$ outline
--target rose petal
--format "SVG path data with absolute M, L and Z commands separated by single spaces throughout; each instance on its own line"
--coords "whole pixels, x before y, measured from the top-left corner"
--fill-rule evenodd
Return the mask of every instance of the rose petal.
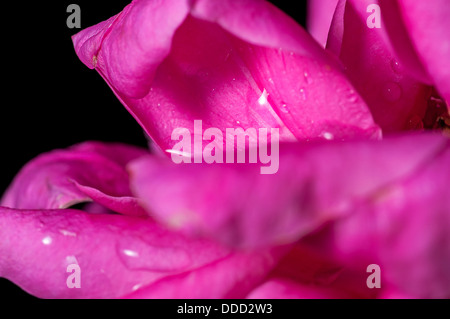
M 27 164 L 18 174 L 2 198 L 1 205 L 8 207 L 22 209 L 43 209 L 66 208 L 75 204 L 95 200 L 107 207 L 120 213 L 134 215 L 143 215 L 143 210 L 139 206 L 136 199 L 131 199 L 128 176 L 125 166 L 129 161 L 149 153 L 143 149 L 119 144 L 103 144 L 96 142 L 82 143 L 66 150 L 58 150 L 41 155 Z
M 59 210 L 37 211 L 16 210 L 0 207 L 0 276 L 9 279 L 26 291 L 40 298 L 117 298 L 131 293 L 152 284 L 151 294 L 146 294 L 145 297 L 167 298 L 184 297 L 199 294 L 205 297 L 219 297 L 244 295 L 271 270 L 285 248 L 263 252 L 233 252 L 208 241 L 190 239 L 164 229 L 148 219 L 117 215 L 93 215 L 74 210 Z M 71 263 L 80 267 L 80 288 L 68 288 L 67 279 L 72 273 L 66 269 Z M 163 289 L 162 285 L 172 282 L 175 278 L 187 278 L 183 283 Z
M 324 47 L 326 46 L 327 39 L 334 13 L 339 0 L 309 0 L 308 5 L 307 22 L 308 30 L 313 37 Z
M 398 61 L 389 40 L 386 27 L 382 24 L 380 28 L 369 28 L 367 21 L 372 12 L 367 13 L 367 8 L 375 2 L 371 0 L 348 0 L 345 5 L 345 10 L 337 10 L 332 27 L 332 40 L 329 47 L 341 60 L 345 66 L 348 75 L 359 92 L 370 107 L 376 123 L 380 125 L 385 132 L 390 132 L 415 128 L 417 118 L 419 122 L 424 116 L 428 105 L 427 101 L 431 94 L 431 88 L 410 77 L 402 62 Z M 336 45 L 337 38 L 340 38 L 340 45 Z M 344 25 L 342 27 L 339 21 L 343 21 Z M 396 18 L 389 15 L 391 19 Z
M 124 297 L 133 299 L 154 298 L 196 299 L 243 298 L 265 277 L 276 264 L 280 257 L 280 252 L 284 252 L 285 248 L 278 249 L 264 250 L 257 253 L 243 253 L 237 254 L 232 258 L 226 258 L 207 265 L 193 271 L 166 277 L 157 282 Z
M 364 102 L 360 99 L 337 65 L 304 30 L 291 19 L 269 3 L 251 0 L 237 2 L 231 1 L 194 1 L 187 18 L 184 5 L 179 7 L 173 17 L 169 14 L 172 3 L 155 8 L 155 1 L 135 1 L 125 9 L 104 35 L 101 42 L 87 37 L 84 33 L 95 33 L 90 29 L 74 36 L 75 48 L 84 61 L 96 60 L 96 68 L 109 84 L 116 95 L 147 132 L 163 150 L 171 149 L 175 143 L 170 138 L 174 129 L 178 127 L 193 129 L 195 119 L 202 120 L 204 129 L 211 126 L 221 129 L 237 127 L 248 128 L 271 127 L 280 129 L 280 140 L 323 138 L 324 133 L 330 132 L 337 138 L 363 136 L 379 138 L 380 132 Z M 104 25 L 94 27 L 99 35 Z M 96 50 L 83 50 L 84 45 L 89 48 L 96 45 Z M 156 26 L 162 35 L 154 36 Z M 161 21 L 166 15 L 170 16 L 167 23 Z
M 403 21 L 401 12 L 397 1 L 383 0 L 377 0 L 380 6 L 382 11 L 383 22 L 386 29 L 385 31 L 389 34 L 391 44 L 399 61 L 404 65 L 405 72 L 418 81 L 430 85 L 433 83 L 428 73 L 422 64 L 421 60 L 412 43 L 409 35 L 409 31 L 406 27 Z
M 155 157 L 144 157 L 130 164 L 131 183 L 134 194 L 143 201 L 143 205 L 158 219 L 166 224 L 192 234 L 198 234 L 211 237 L 235 246 L 263 246 L 295 240 L 313 230 L 328 220 L 340 217 L 358 199 L 373 196 L 380 188 L 410 176 L 437 152 L 447 145 L 445 137 L 432 135 L 415 135 L 388 139 L 382 142 L 370 142 L 300 143 L 281 145 L 278 173 L 270 175 L 260 175 L 260 166 L 249 164 L 227 164 L 219 165 L 197 164 L 177 164 Z
M 373 263 L 380 264 L 383 281 L 388 282 L 398 293 L 417 298 L 450 298 L 450 237 L 449 233 L 450 221 L 450 191 L 448 185 L 450 174 L 450 146 L 448 141 L 445 146 L 415 170 L 415 174 L 408 178 L 384 188 L 372 196 L 361 201 L 352 207 L 354 213 L 331 224 L 328 228 L 309 239 L 312 245 L 335 256 L 340 260 L 366 266 Z
M 404 26 L 415 50 L 419 56 L 424 68 L 443 97 L 450 102 L 450 36 L 448 31 L 450 28 L 450 22 L 448 18 L 450 15 L 450 8 L 447 1 L 443 0 L 434 0 L 425 2 L 421 1 L 401 0 L 396 1 L 404 23 Z
M 360 299 L 375 298 L 380 295 L 379 291 L 367 288 L 366 281 L 368 275 L 365 267 L 361 268 L 350 267 L 334 260 L 319 250 L 312 250 L 300 240 L 291 250 L 279 263 L 270 276 L 270 280 L 278 281 L 283 279 L 296 284 L 300 292 L 304 293 L 303 298 L 310 298 L 315 295 L 319 298 L 356 298 Z M 383 284 L 383 289 L 387 286 Z

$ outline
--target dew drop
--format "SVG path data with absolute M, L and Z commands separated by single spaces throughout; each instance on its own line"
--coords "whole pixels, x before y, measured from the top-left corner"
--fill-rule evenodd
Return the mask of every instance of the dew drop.
M 321 136 L 325 139 L 328 140 L 332 140 L 334 139 L 334 135 L 332 133 L 328 132 L 323 132 Z
M 52 242 L 52 238 L 49 236 L 47 236 L 42 239 L 42 243 L 45 245 L 50 245 Z
M 401 97 L 402 93 L 402 90 L 398 83 L 391 82 L 387 82 L 383 88 L 383 96 L 386 101 L 390 102 L 394 102 L 398 101 Z
M 309 74 L 305 71 L 304 74 L 304 78 L 306 83 L 308 84 L 312 84 L 313 81 L 312 80 Z
M 142 287 L 143 285 L 144 284 L 141 283 L 137 284 L 132 287 L 132 291 L 135 291 Z
M 281 112 L 285 113 L 289 113 L 289 111 L 287 107 L 287 104 L 283 103 L 281 106 L 280 111 L 281 109 Z
M 400 66 L 398 61 L 394 60 L 392 60 L 391 63 L 391 68 L 395 73 L 399 74 L 400 72 Z
M 261 95 L 258 100 L 258 102 L 261 106 L 265 105 L 268 101 L 267 100 L 268 95 L 269 95 L 266 90 L 267 89 L 264 89 Z
M 60 229 L 59 231 L 62 235 L 66 236 L 75 237 L 78 235 L 75 233 L 64 229 Z
M 183 249 L 175 247 L 163 247 L 152 245 L 146 242 L 134 239 L 135 240 L 123 240 L 117 244 L 116 249 L 119 258 L 126 267 L 131 270 L 167 271 L 179 271 L 188 267 L 191 262 L 191 258 Z
M 301 88 L 303 89 L 300 89 L 300 95 L 303 100 L 306 101 L 306 94 L 305 89 Z

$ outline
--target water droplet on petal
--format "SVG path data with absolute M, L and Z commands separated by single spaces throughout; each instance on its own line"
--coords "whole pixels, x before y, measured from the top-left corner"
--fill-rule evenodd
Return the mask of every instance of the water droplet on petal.
M 191 259 L 184 249 L 173 247 L 161 247 L 149 244 L 149 243 L 135 239 L 129 240 L 124 239 L 117 244 L 117 252 L 120 259 L 128 269 L 133 270 L 165 271 L 179 271 L 184 269 L 190 265 Z
M 305 89 L 301 88 L 303 89 L 300 89 L 300 95 L 303 100 L 306 101 L 306 97 L 307 99 Z
M 332 140 L 334 139 L 334 135 L 332 133 L 328 132 L 323 132 L 322 135 L 323 138 L 327 140 Z
M 402 90 L 398 83 L 391 82 L 387 82 L 383 88 L 383 96 L 386 101 L 390 102 L 394 102 L 398 101 L 401 97 L 402 93 Z
M 66 236 L 75 237 L 78 235 L 75 233 L 64 229 L 60 229 L 59 231 L 62 235 Z
M 139 253 L 135 251 L 129 249 L 125 249 L 121 252 L 123 252 L 123 254 L 129 257 L 137 257 L 135 258 L 139 257 Z
M 284 113 L 288 113 L 289 111 L 287 107 L 287 104 L 283 103 L 281 106 L 280 110 Z
M 269 94 L 267 93 L 266 89 L 264 89 L 261 95 L 258 100 L 258 104 L 260 104 L 262 106 L 266 104 L 267 102 L 267 98 Z
M 141 283 L 139 284 L 137 284 L 132 287 L 132 291 L 135 291 L 142 287 L 144 285 Z
M 304 74 L 304 78 L 306 83 L 308 84 L 312 84 L 313 81 L 312 80 L 308 73 L 308 72 L 305 71 Z
M 398 74 L 400 73 L 400 66 L 398 61 L 394 60 L 392 60 L 391 63 L 391 67 L 394 72 Z
M 42 243 L 45 245 L 50 245 L 52 242 L 52 238 L 49 236 L 47 236 L 42 239 Z

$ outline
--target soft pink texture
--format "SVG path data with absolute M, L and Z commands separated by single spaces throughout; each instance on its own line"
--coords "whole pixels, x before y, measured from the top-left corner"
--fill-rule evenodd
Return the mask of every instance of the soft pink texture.
M 230 251 L 209 241 L 190 239 L 164 229 L 148 219 L 126 216 L 105 214 L 95 215 L 75 210 L 17 210 L 0 207 L 0 276 L 9 279 L 26 291 L 40 298 L 119 298 L 134 292 L 139 295 L 139 289 L 147 292 L 146 286 L 158 288 L 156 297 L 174 298 L 182 296 L 199 295 L 205 298 L 242 297 L 270 271 L 285 248 L 250 253 Z M 69 264 L 78 264 L 81 270 L 81 289 L 69 289 L 65 283 L 70 274 L 66 271 Z M 195 276 L 196 281 L 184 286 L 160 286 L 177 278 Z M 239 266 L 239 274 L 235 271 Z
M 116 212 L 129 215 L 146 215 L 136 199 L 132 196 L 129 186 L 129 181 L 125 166 L 132 160 L 148 154 L 146 150 L 131 146 L 119 144 L 106 144 L 95 142 L 87 142 L 72 147 L 66 150 L 57 150 L 41 155 L 24 166 L 5 193 L 1 201 L 2 206 L 21 209 L 48 209 L 67 208 L 75 204 L 94 201 Z
M 304 143 L 282 144 L 280 148 L 280 169 L 275 175 L 260 175 L 260 165 L 244 164 L 209 165 L 205 164 L 176 164 L 159 158 L 145 157 L 131 163 L 129 167 L 133 192 L 141 199 L 144 206 L 161 222 L 189 233 L 212 237 L 231 245 L 250 247 L 278 244 L 295 240 L 309 233 L 326 222 L 348 214 L 361 199 L 369 200 L 392 185 L 400 184 L 417 173 L 420 168 L 435 157 L 442 149 L 448 147 L 448 140 L 438 134 L 409 136 L 388 139 L 381 142 L 366 142 Z
M 193 119 L 202 119 L 204 129 L 212 126 L 221 129 L 237 127 L 247 128 L 279 127 L 281 140 L 308 139 L 323 138 L 324 133 L 331 133 L 337 138 L 348 138 L 358 136 L 379 138 L 381 134 L 367 107 L 344 76 L 334 59 L 330 58 L 310 36 L 289 17 L 269 3 L 255 0 L 235 1 L 192 1 L 189 7 L 183 2 L 174 9 L 171 0 L 168 4 L 153 0 L 142 0 L 131 3 L 113 22 L 99 24 L 82 31 L 73 37 L 76 52 L 87 66 L 95 68 L 109 84 L 116 95 L 156 143 L 164 150 L 172 148 L 175 143 L 170 137 L 176 126 L 193 130 Z M 267 103 L 260 105 L 258 100 L 266 91 Z
M 375 2 L 371 0 L 346 0 L 344 11 L 341 4 L 335 15 L 330 34 L 329 49 L 338 56 L 345 66 L 347 74 L 357 89 L 369 106 L 376 122 L 381 126 L 384 132 L 390 132 L 408 129 L 416 129 L 417 121 L 424 117 L 428 100 L 431 94 L 431 87 L 417 81 L 409 76 L 407 66 L 397 59 L 383 22 L 380 28 L 369 29 L 366 21 L 371 13 L 367 13 L 367 7 Z M 381 14 L 382 18 L 398 19 L 398 17 L 392 17 L 382 10 Z

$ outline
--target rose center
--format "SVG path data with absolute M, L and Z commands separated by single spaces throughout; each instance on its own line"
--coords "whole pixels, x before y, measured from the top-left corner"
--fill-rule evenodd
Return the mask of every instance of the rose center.
M 449 105 L 434 89 L 428 101 L 428 104 L 426 112 L 422 122 L 423 122 L 423 128 L 430 130 L 440 130 L 446 135 L 450 136 L 450 110 Z

